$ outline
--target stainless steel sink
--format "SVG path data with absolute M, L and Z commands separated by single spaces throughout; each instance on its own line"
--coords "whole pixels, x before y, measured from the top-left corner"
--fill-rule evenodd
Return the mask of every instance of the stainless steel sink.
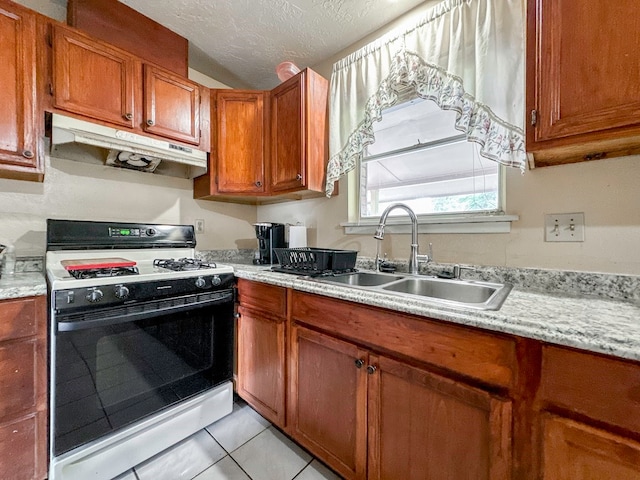
M 447 279 L 409 275 L 405 276 L 371 272 L 356 272 L 334 276 L 314 278 L 317 282 L 340 284 L 370 291 L 415 298 L 419 298 L 439 304 L 455 307 L 485 310 L 499 310 L 512 288 L 512 284 L 502 284 L 467 280 Z
M 336 283 L 354 286 L 366 287 L 383 285 L 405 278 L 402 276 L 382 273 L 366 272 L 354 272 L 352 273 L 340 274 L 333 276 L 319 278 L 316 280 L 332 283 Z

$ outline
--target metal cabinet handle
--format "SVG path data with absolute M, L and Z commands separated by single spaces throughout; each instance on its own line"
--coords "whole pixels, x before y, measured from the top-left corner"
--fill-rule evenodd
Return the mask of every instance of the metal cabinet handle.
M 299 172 L 296 177 L 296 178 L 298 181 L 302 180 L 302 176 Z
M 262 182 L 260 181 L 256 181 L 255 184 L 257 187 L 261 187 L 262 186 Z
M 124 116 L 125 119 L 128 120 L 132 120 L 133 116 L 131 113 L 126 113 Z
M 364 364 L 364 360 L 360 359 L 356 359 L 355 362 L 355 364 L 356 368 L 360 369 Z
M 34 155 L 32 151 L 29 150 L 25 150 L 22 152 L 22 156 L 28 159 L 30 159 L 34 157 Z
M 377 367 L 372 365 L 368 365 L 370 366 L 367 366 L 367 373 L 371 375 L 375 373 L 377 371 Z
M 150 119 L 148 120 L 146 121 L 148 122 L 146 122 L 148 126 L 152 126 L 154 125 L 154 121 Z

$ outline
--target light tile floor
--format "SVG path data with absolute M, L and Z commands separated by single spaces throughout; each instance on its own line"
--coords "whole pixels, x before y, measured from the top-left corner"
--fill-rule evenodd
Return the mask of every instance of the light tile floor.
M 232 413 L 181 442 L 119 476 L 115 480 L 328 480 L 337 480 L 341 478 L 289 439 L 240 399 L 236 399 Z

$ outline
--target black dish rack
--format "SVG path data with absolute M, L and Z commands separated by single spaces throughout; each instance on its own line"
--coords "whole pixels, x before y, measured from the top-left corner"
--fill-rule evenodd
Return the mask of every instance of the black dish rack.
M 350 272 L 355 271 L 355 265 L 358 251 L 349 250 L 327 249 L 307 247 L 299 248 L 273 248 L 281 265 L 272 267 L 273 271 L 303 275 L 317 276 L 331 274 Z

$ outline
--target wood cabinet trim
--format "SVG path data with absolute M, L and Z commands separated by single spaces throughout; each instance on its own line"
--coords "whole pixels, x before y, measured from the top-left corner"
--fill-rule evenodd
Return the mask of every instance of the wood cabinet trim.
M 262 311 L 272 316 L 285 317 L 287 313 L 287 292 L 286 288 L 244 279 L 238 279 L 238 300 L 241 306 L 248 307 L 258 311 Z
M 634 362 L 611 358 L 591 353 L 575 351 L 565 348 L 546 345 L 543 350 L 541 380 L 538 398 L 543 405 L 553 405 L 583 416 L 617 427 L 622 428 L 640 435 L 640 365 Z
M 492 385 L 505 388 L 514 388 L 516 380 L 515 368 L 517 364 L 516 343 L 514 339 L 496 334 L 428 319 L 335 299 L 328 302 L 326 297 L 294 291 L 292 297 L 292 320 L 308 325 L 379 351 L 435 366 Z M 406 340 L 407 336 L 411 338 L 410 342 Z

